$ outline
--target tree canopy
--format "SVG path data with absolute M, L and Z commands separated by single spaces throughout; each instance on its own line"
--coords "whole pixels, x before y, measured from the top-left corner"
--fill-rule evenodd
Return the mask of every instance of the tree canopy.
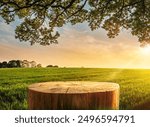
M 20 19 L 16 28 L 15 33 L 16 33 L 15 37 L 22 41 L 28 41 L 32 44 L 38 43 L 42 45 L 47 45 L 58 42 L 57 40 L 60 35 L 58 31 L 57 32 L 55 28 L 63 27 L 65 24 L 70 23 L 73 25 L 80 23 L 87 22 L 92 31 L 99 28 L 104 28 L 107 32 L 108 37 L 113 38 L 118 35 L 122 28 L 130 30 L 132 35 L 137 36 L 141 45 L 150 44 L 150 0 L 0 0 L 0 15 L 8 24 L 16 19 Z

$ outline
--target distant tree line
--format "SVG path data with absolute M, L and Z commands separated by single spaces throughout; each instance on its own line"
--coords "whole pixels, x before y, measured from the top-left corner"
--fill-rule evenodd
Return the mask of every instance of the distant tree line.
M 11 60 L 7 62 L 7 61 L 0 62 L 0 68 L 31 68 L 38 67 L 42 67 L 42 65 L 41 64 L 37 64 L 35 61 L 31 61 L 23 60 L 24 61 L 20 60 Z
M 47 65 L 46 67 L 50 68 L 51 67 L 58 68 L 58 65 Z

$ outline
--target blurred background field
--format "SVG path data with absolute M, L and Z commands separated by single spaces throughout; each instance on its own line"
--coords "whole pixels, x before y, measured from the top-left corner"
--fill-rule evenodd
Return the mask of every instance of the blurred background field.
M 28 109 L 27 100 L 27 86 L 33 83 L 41 82 L 54 81 L 89 81 L 110 82 L 114 82 L 119 84 L 120 86 L 120 109 L 126 110 L 129 109 L 150 109 L 150 70 L 142 69 L 124 69 L 92 68 L 4 68 L 0 69 L 0 109 Z

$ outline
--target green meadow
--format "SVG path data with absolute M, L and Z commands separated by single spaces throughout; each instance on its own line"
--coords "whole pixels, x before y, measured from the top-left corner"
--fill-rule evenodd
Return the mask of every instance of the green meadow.
M 150 109 L 150 70 L 138 69 L 113 69 L 91 68 L 8 68 L 10 69 L 4 68 L 6 69 L 0 69 L 0 109 L 28 109 L 27 100 L 27 86 L 33 83 L 41 82 L 54 81 L 89 81 L 110 82 L 114 82 L 119 84 L 120 86 L 120 109 L 126 110 L 135 109 Z

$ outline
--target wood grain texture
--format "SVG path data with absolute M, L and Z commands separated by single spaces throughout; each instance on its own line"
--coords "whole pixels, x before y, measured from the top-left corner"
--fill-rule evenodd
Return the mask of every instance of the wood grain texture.
M 119 85 L 115 83 L 101 82 L 78 81 L 68 81 L 66 82 L 51 82 L 39 83 L 33 84 L 28 87 L 28 99 L 29 109 L 35 110 L 39 110 L 43 109 L 44 110 L 48 109 L 53 110 L 67 110 L 65 109 L 72 110 L 79 110 L 98 109 L 119 109 Z

